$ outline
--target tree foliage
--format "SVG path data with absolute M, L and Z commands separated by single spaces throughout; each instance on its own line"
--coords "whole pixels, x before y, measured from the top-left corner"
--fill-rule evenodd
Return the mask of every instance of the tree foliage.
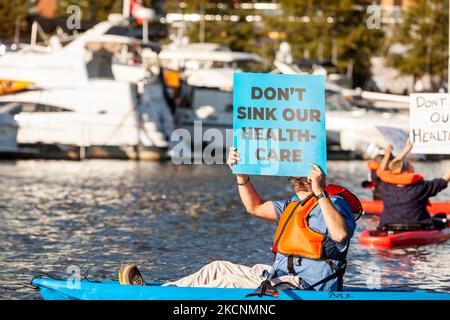
M 28 11 L 28 0 L 0 0 L 0 39 L 10 39 L 14 36 L 15 32 L 16 24 L 20 24 L 26 18 Z
M 101 21 L 107 19 L 110 13 L 122 13 L 122 1 L 112 0 L 64 0 L 59 2 L 58 11 L 58 15 L 63 16 L 67 15 L 67 8 L 71 5 L 76 5 L 80 7 L 82 11 L 82 19 L 89 20 Z
M 362 0 L 353 1 L 349 0 L 334 1 L 320 0 L 304 0 L 300 1 L 280 0 L 286 16 L 279 18 L 272 18 L 267 27 L 286 33 L 286 41 L 290 43 L 293 51 L 294 60 L 313 59 L 334 61 L 341 72 L 353 71 L 353 75 L 358 85 L 362 85 L 363 80 L 368 76 L 370 67 L 370 58 L 379 52 L 384 34 L 382 30 L 376 29 L 369 29 L 366 23 L 368 17 L 367 6 L 371 5 L 372 1 Z
M 319 0 L 280 0 L 281 12 L 258 11 L 247 9 L 237 9 L 232 5 L 237 1 L 208 1 L 194 0 L 185 3 L 186 7 L 180 8 L 178 1 L 167 1 L 166 12 L 217 14 L 238 15 L 241 19 L 237 22 L 225 21 L 205 23 L 205 41 L 210 42 L 218 42 L 228 45 L 234 50 L 245 50 L 258 53 L 270 60 L 274 59 L 275 53 L 281 41 L 290 42 L 295 60 L 310 59 L 332 60 L 333 52 L 336 58 L 337 67 L 344 73 L 351 66 L 355 78 L 364 78 L 369 74 L 370 64 L 370 59 L 378 50 L 382 43 L 383 31 L 370 29 L 366 25 L 367 14 L 366 7 L 372 4 L 372 0 L 343 0 L 339 1 Z M 188 33 L 192 41 L 199 41 L 200 23 L 190 23 Z M 263 15 L 260 23 L 249 22 L 245 20 L 246 16 L 252 14 Z M 222 10 L 216 6 L 218 2 L 226 4 L 226 10 Z
M 342 0 L 338 1 L 320 0 L 279 0 L 282 11 L 243 9 L 235 5 L 242 2 L 235 0 L 220 1 L 194 0 L 185 1 L 165 0 L 165 11 L 173 13 L 198 13 L 211 16 L 222 17 L 220 21 L 191 22 L 186 25 L 188 35 L 192 42 L 201 41 L 221 43 L 229 46 L 232 50 L 254 52 L 272 61 L 280 43 L 286 41 L 291 44 L 294 60 L 314 59 L 333 60 L 342 73 L 351 71 L 357 82 L 369 76 L 370 57 L 380 53 L 380 49 L 388 44 L 401 43 L 408 49 L 406 53 L 398 54 L 387 52 L 388 62 L 405 74 L 419 77 L 429 74 L 437 75 L 439 82 L 447 76 L 448 42 L 448 2 L 440 0 L 413 0 L 407 11 L 403 13 L 404 19 L 393 28 L 393 42 L 385 43 L 383 30 L 369 29 L 366 23 L 369 14 L 366 11 L 367 6 L 372 4 L 373 0 Z M 59 4 L 58 15 L 66 15 L 67 6 L 74 4 L 82 9 L 83 19 L 100 21 L 106 19 L 109 13 L 122 11 L 122 0 L 60 0 Z M 13 37 L 17 21 L 25 21 L 27 14 L 36 1 L 18 0 L 0 0 L 0 38 L 7 39 Z M 143 4 L 149 8 L 160 4 L 161 0 L 144 0 Z M 245 20 L 248 15 L 262 16 L 258 22 Z M 239 16 L 238 20 L 231 20 L 230 16 Z
M 418 0 L 413 2 L 403 16 L 405 20 L 396 26 L 392 44 L 401 44 L 406 47 L 406 52 L 394 52 L 388 55 L 390 64 L 395 67 L 404 74 L 419 77 L 427 75 L 434 75 L 436 79 L 433 84 L 435 88 L 439 87 L 441 81 L 447 77 L 448 63 L 448 1 L 436 0 Z
M 236 15 L 240 17 L 240 21 L 221 20 L 223 21 L 204 21 L 202 26 L 201 22 L 191 23 L 187 25 L 187 34 L 192 42 L 197 42 L 201 40 L 205 40 L 205 42 L 213 42 L 228 45 L 232 50 L 239 51 L 258 51 L 257 44 L 257 40 L 259 37 L 257 26 L 253 23 L 245 21 L 245 16 L 255 12 L 251 10 L 236 9 L 233 4 L 237 1 L 207 1 L 199 0 L 185 1 L 184 6 L 180 6 L 180 1 L 166 0 L 166 12 L 186 13 L 197 13 L 205 15 L 223 16 L 225 15 L 229 16 Z

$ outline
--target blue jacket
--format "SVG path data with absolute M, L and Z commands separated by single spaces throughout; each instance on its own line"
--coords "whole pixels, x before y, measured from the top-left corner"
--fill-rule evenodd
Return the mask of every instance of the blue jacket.
M 381 216 L 380 225 L 383 226 L 389 224 L 432 224 L 431 218 L 426 208 L 429 198 L 434 196 L 439 192 L 447 187 L 447 181 L 441 178 L 440 178 L 429 181 L 423 180 L 413 184 L 401 187 L 381 181 L 380 184 L 380 195 L 384 205 L 384 209 Z
M 314 260 L 303 258 L 299 266 L 294 264 L 294 272 L 301 278 L 303 283 L 311 285 L 330 275 L 334 272 L 330 266 L 326 262 L 319 260 Z M 347 251 L 350 239 L 353 235 L 356 228 L 356 222 L 351 209 L 345 200 L 339 196 L 331 196 L 330 199 L 337 210 L 343 217 L 347 224 L 349 237 L 345 243 L 337 244 L 337 248 L 341 251 Z M 310 212 L 309 227 L 314 230 L 323 234 L 329 235 L 319 204 Z M 280 276 L 288 274 L 287 263 L 287 256 L 277 253 L 275 260 L 275 265 L 277 266 L 275 275 Z M 292 201 L 299 201 L 296 195 L 293 199 L 282 201 L 273 201 L 274 206 L 278 221 L 288 204 Z M 333 291 L 337 290 L 338 284 L 337 279 L 333 279 L 315 288 L 316 290 Z M 339 261 L 332 261 L 339 265 Z

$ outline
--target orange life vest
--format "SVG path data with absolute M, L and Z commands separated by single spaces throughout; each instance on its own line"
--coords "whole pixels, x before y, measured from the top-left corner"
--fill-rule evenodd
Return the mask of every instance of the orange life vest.
M 381 163 L 377 161 L 371 160 L 367 162 L 367 167 L 368 165 L 369 170 L 374 171 L 378 170 L 378 167 L 379 169 Z
M 399 185 L 410 185 L 423 180 L 423 176 L 419 174 L 412 172 L 405 172 L 398 174 L 393 174 L 392 172 L 388 171 L 383 171 L 378 174 L 379 177 L 381 181 L 392 184 Z
M 324 234 L 315 231 L 310 228 L 308 224 L 308 220 L 311 210 L 319 203 L 313 195 L 302 201 L 294 201 L 290 202 L 280 217 L 274 240 L 272 251 L 275 253 L 279 253 L 290 256 L 297 256 L 312 259 L 319 259 L 324 260 L 328 259 L 341 260 L 345 260 L 346 256 L 346 252 L 343 253 L 337 250 L 335 243 L 328 237 Z M 362 213 L 362 206 L 357 197 L 345 188 L 337 185 L 328 185 L 325 189 L 330 196 L 335 195 L 343 197 L 347 202 L 354 213 Z

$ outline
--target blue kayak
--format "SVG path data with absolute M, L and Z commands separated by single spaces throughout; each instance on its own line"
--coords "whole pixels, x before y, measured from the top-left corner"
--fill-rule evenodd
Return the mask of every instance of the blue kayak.
M 38 288 L 40 295 L 47 300 L 67 300 L 71 299 L 82 300 L 450 300 L 450 293 L 441 293 L 422 291 L 350 289 L 339 292 L 330 292 L 291 290 L 280 291 L 279 297 L 275 298 L 266 296 L 262 297 L 254 296 L 248 298 L 244 297 L 255 290 L 251 289 L 182 287 L 171 287 L 161 286 L 162 283 L 151 283 L 145 286 L 120 285 L 117 281 L 93 281 L 83 280 L 76 284 L 63 280 L 58 280 L 51 278 L 36 278 L 32 280 L 32 285 Z

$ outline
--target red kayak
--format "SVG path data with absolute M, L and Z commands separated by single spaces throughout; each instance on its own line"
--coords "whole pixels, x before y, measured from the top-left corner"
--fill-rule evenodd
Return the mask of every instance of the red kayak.
M 373 230 L 365 230 L 360 234 L 359 239 L 360 244 L 365 247 L 385 249 L 417 246 L 443 242 L 450 239 L 450 227 L 442 230 L 425 230 L 401 232 L 390 234 L 386 232 L 375 229 Z
M 381 214 L 383 210 L 383 204 L 382 200 L 361 200 L 361 203 L 365 214 Z M 432 215 L 438 214 L 441 213 L 449 213 L 450 211 L 450 202 L 431 202 L 431 205 L 427 206 L 428 212 Z

